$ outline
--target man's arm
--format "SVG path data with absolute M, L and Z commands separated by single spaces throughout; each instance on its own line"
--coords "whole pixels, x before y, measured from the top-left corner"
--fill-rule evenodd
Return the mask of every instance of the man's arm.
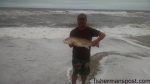
M 104 39 L 106 35 L 104 34 L 106 33 L 100 32 L 99 33 L 98 37 L 94 40 L 92 42 L 92 46 L 96 46 L 99 47 L 99 42 Z

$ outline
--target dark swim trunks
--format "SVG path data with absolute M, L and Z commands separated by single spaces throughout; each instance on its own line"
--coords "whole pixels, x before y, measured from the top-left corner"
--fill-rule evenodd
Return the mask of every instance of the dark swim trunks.
M 72 60 L 73 70 L 73 75 L 78 75 L 76 74 L 83 75 L 89 75 L 90 71 L 90 65 L 89 67 L 90 62 L 89 61 L 77 60 Z

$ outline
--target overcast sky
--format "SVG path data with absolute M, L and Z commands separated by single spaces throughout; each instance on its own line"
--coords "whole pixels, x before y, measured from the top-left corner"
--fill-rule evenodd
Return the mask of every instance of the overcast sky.
M 120 9 L 127 10 L 125 9 L 132 10 L 150 10 L 150 0 L 0 0 L 0 6 L 3 7 L 30 7 L 47 8 L 63 8 L 80 9 Z

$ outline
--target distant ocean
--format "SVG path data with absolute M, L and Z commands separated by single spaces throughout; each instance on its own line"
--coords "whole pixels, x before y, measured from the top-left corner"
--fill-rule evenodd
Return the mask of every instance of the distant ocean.
M 79 13 L 83 13 L 87 14 L 88 18 L 88 24 L 91 26 L 100 28 L 105 26 L 110 27 L 114 27 L 120 25 L 130 25 L 136 27 L 145 27 L 149 26 L 150 22 L 150 11 L 134 11 L 116 10 L 96 10 L 88 9 L 90 10 L 68 9 L 59 9 L 33 8 L 0 8 L 0 27 L 36 27 L 40 26 L 53 27 L 59 27 L 63 28 L 68 27 L 75 27 L 76 25 L 76 18 Z

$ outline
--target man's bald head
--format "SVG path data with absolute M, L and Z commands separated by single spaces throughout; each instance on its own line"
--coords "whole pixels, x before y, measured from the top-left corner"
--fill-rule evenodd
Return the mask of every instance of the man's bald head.
M 87 18 L 86 14 L 80 13 L 82 14 L 79 14 L 77 18 L 78 26 L 81 28 L 85 28 L 86 26 Z

